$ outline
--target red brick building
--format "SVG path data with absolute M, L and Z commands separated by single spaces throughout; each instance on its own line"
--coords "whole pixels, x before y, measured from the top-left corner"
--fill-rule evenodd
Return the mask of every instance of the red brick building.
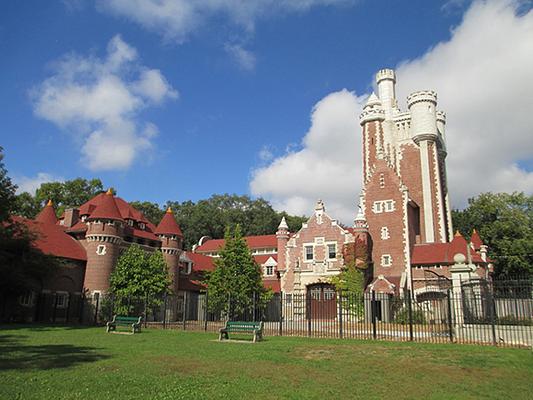
M 486 250 L 476 232 L 472 237 L 472 243 L 468 243 L 460 234 L 453 235 L 453 229 L 446 172 L 446 156 L 445 113 L 437 110 L 437 93 L 425 90 L 413 93 L 407 97 L 408 111 L 399 110 L 395 92 L 396 77 L 393 70 L 385 69 L 379 71 L 376 76 L 378 95 L 372 93 L 361 115 L 363 162 L 363 187 L 360 199 L 360 211 L 356 223 L 366 228 L 372 245 L 370 257 L 372 263 L 373 279 L 368 289 L 386 293 L 397 293 L 407 289 L 413 289 L 415 293 L 427 293 L 429 281 L 452 279 L 450 270 L 456 254 L 462 254 L 472 266 L 471 278 L 484 278 L 488 276 L 489 268 Z

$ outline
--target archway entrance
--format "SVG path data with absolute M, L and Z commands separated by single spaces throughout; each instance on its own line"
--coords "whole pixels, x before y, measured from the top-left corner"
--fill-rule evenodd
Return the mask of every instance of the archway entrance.
M 337 314 L 336 299 L 336 292 L 333 285 L 324 283 L 318 283 L 307 286 L 308 306 L 308 315 L 313 319 L 335 319 Z

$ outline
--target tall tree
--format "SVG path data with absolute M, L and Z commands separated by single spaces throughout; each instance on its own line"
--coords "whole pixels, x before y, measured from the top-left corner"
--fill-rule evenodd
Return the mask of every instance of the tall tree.
M 148 296 L 150 298 L 159 296 L 169 291 L 170 281 L 167 267 L 161 252 L 157 251 L 149 255 L 137 245 L 134 244 L 127 248 L 119 258 L 115 268 L 110 278 L 110 286 L 111 292 L 121 298 Z
M 32 219 L 34 218 L 48 200 L 52 200 L 58 215 L 61 215 L 66 208 L 73 207 L 77 207 L 89 200 L 96 195 L 103 192 L 103 185 L 100 179 L 93 179 L 89 180 L 82 178 L 78 178 L 63 182 L 49 182 L 41 184 L 34 196 L 25 192 L 17 196 L 16 206 L 14 212 L 19 215 Z
M 208 288 L 210 309 L 214 311 L 222 311 L 230 317 L 241 314 L 252 306 L 254 299 L 260 303 L 266 301 L 268 296 L 267 291 L 263 286 L 261 272 L 251 253 L 244 239 L 239 224 L 233 231 L 228 227 L 225 236 L 225 245 L 220 252 L 220 257 L 215 260 L 215 270 L 207 275 L 206 283 Z
M 533 196 L 515 192 L 510 194 L 506 193 L 484 193 L 475 198 L 469 199 L 467 207 L 463 210 L 453 210 L 453 225 L 466 237 L 470 236 L 473 229 L 477 229 L 482 239 L 489 247 L 489 255 L 494 261 L 496 274 L 503 275 L 533 274 Z
M 290 230 L 297 231 L 307 219 L 303 217 L 290 216 L 285 213 L 276 212 L 266 200 L 260 198 L 254 200 L 247 196 L 242 196 L 225 194 L 223 195 L 214 195 L 207 199 L 196 202 L 188 201 L 182 203 L 176 202 L 167 203 L 175 212 L 176 218 L 184 234 L 186 248 L 190 248 L 203 236 L 209 236 L 216 239 L 223 238 L 227 226 L 233 228 L 237 225 L 241 226 L 242 233 L 246 236 L 251 235 L 262 235 L 275 233 L 282 216 L 286 217 Z
M 160 208 L 158 204 L 146 201 L 140 202 L 142 201 L 134 201 L 129 204 L 136 209 L 142 212 L 147 219 L 153 224 L 158 225 L 164 215 L 165 211 Z
M 6 298 L 15 297 L 43 281 L 47 277 L 54 273 L 55 269 L 59 264 L 55 258 L 44 254 L 32 244 L 36 237 L 35 232 L 30 232 L 24 224 L 12 218 L 12 214 L 16 206 L 15 186 L 7 174 L 3 161 L 3 150 L 0 146 L 0 278 L 0 301 L 5 301 Z

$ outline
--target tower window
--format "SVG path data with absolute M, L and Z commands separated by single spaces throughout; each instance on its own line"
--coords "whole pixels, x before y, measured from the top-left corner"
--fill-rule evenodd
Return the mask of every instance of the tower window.
M 388 267 L 392 265 L 392 259 L 391 255 L 387 254 L 385 254 L 381 256 L 381 266 L 386 267 Z
M 104 245 L 98 245 L 96 250 L 96 254 L 101 255 L 105 255 L 106 253 L 106 246 Z
M 382 227 L 381 230 L 381 238 L 382 240 L 386 240 L 390 238 L 389 230 L 388 227 Z
M 270 276 L 272 276 L 274 273 L 274 267 L 272 265 L 268 265 L 267 267 L 266 265 L 265 271 L 265 275 Z
M 380 174 L 379 182 L 380 186 L 380 188 L 384 188 L 385 186 L 385 180 L 383 172 L 382 174 Z

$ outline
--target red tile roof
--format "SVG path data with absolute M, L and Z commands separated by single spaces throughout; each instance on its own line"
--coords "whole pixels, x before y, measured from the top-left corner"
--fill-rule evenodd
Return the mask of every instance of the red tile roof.
M 253 249 L 260 248 L 277 248 L 277 239 L 275 234 L 271 235 L 266 235 L 250 236 L 244 237 L 247 243 L 249 248 Z M 196 249 L 197 252 L 205 252 L 218 251 L 224 245 L 225 241 L 224 239 L 212 239 L 207 241 Z
M 460 253 L 467 257 L 467 255 L 469 245 L 462 235 L 456 234 L 451 243 L 438 243 L 416 244 L 411 255 L 411 264 L 415 265 L 432 264 L 454 264 L 454 254 Z M 474 251 L 470 251 L 472 262 L 477 263 L 484 263 L 479 254 Z
M 471 238 L 471 242 L 476 250 L 480 249 L 483 244 L 483 242 L 480 237 L 476 229 L 474 229 Z
M 155 231 L 156 234 L 166 234 L 175 235 L 183 237 L 181 230 L 176 221 L 173 213 L 170 207 L 169 207 Z
M 54 225 L 57 224 L 57 217 L 51 200 L 49 200 L 47 204 L 37 216 L 35 220 L 44 224 Z
M 266 254 L 264 255 L 254 255 L 253 257 L 257 264 L 261 265 L 265 263 L 271 256 L 277 263 L 277 254 Z
M 37 237 L 34 242 L 34 245 L 44 253 L 58 257 L 82 261 L 86 261 L 87 259 L 86 252 L 82 245 L 64 231 L 62 226 L 33 221 L 18 217 L 13 217 L 17 222 L 21 222 L 25 224 L 31 232 L 35 233 Z
M 136 209 L 120 197 L 113 197 L 115 204 L 120 216 L 124 220 L 131 219 L 138 223 L 145 223 L 145 231 L 125 225 L 125 235 L 128 235 L 153 240 L 159 241 L 159 238 L 153 233 L 156 229 L 155 225 L 150 222 L 144 217 L 143 213 Z M 93 217 L 96 209 L 105 201 L 107 194 L 105 193 L 101 193 L 80 206 L 79 211 L 80 216 Z M 68 229 L 68 232 L 82 232 L 87 230 L 86 222 L 78 221 L 75 225 Z
M 211 271 L 215 269 L 214 260 L 212 257 L 207 256 L 200 254 L 190 252 L 186 252 L 186 256 L 193 262 L 193 271 L 197 272 L 204 271 Z
M 100 201 L 93 210 L 88 217 L 88 219 L 96 219 L 103 218 L 101 219 L 123 220 L 123 218 L 119 210 L 115 201 L 113 193 L 110 188 L 107 193 L 96 196 L 96 197 L 100 197 Z

